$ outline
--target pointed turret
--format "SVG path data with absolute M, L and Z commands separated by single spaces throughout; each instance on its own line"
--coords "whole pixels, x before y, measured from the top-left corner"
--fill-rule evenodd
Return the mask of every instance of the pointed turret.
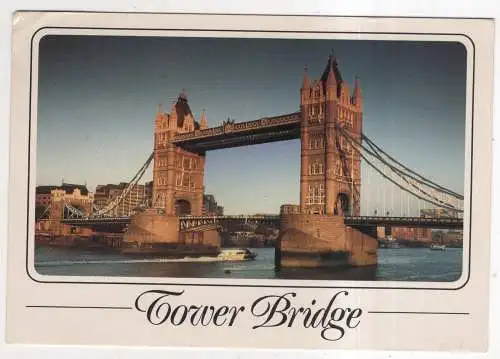
M 206 110 L 204 109 L 203 108 L 200 123 L 200 129 L 202 130 L 208 128 L 208 124 L 206 114 Z
M 304 70 L 303 80 L 302 89 L 309 89 L 310 85 L 310 80 L 309 78 L 307 65 L 305 65 Z
M 328 58 L 328 61 L 324 71 L 323 72 L 321 77 L 321 81 L 326 89 L 329 84 L 332 88 L 335 85 L 339 89 L 343 81 L 340 72 L 338 68 L 338 63 L 331 53 Z
M 173 101 L 169 118 L 169 124 L 171 129 L 176 129 L 177 127 L 177 114 L 176 103 L 177 102 Z
M 176 112 L 177 123 L 177 127 L 179 128 L 183 128 L 184 126 L 184 122 L 189 115 L 193 116 L 192 115 L 192 112 L 189 106 L 185 89 L 183 89 L 181 93 L 179 95 L 176 103 L 174 103 L 174 107 L 172 108 L 172 112 Z
M 301 103 L 301 105 L 306 105 L 304 104 L 309 103 L 310 99 L 311 86 L 309 77 L 308 73 L 307 64 L 304 68 L 303 82 L 300 91 L 301 99 L 300 97 Z
M 341 91 L 341 101 L 344 103 L 349 104 L 351 100 L 351 95 L 349 85 L 347 82 L 343 82 L 342 84 Z
M 156 126 L 163 126 L 165 125 L 161 122 L 164 120 L 165 116 L 164 112 L 163 103 L 159 103 L 157 107 L 156 117 L 155 118 Z
M 361 109 L 362 107 L 362 98 L 360 82 L 358 75 L 355 78 L 355 83 L 353 93 L 353 102 L 357 108 Z
M 337 82 L 334 70 L 334 65 L 333 65 L 335 60 L 330 57 L 329 58 L 328 67 L 329 65 L 327 79 L 326 83 L 327 87 L 334 86 L 338 85 L 337 84 Z
M 160 115 L 161 115 L 165 112 L 164 111 L 163 103 L 159 103 L 161 104 L 158 104 L 157 110 L 157 114 Z
M 322 79 L 326 93 L 327 98 L 331 100 L 336 99 L 339 93 L 338 91 L 338 87 L 340 84 L 340 82 L 336 72 L 338 71 L 335 66 L 336 63 L 334 58 L 330 55 L 328 59 L 328 63 L 326 68 L 323 74 Z

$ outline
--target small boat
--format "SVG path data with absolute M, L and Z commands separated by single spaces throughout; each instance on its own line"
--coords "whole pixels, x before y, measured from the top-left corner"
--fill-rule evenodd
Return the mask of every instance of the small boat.
M 401 248 L 401 245 L 399 244 L 400 243 L 394 240 L 392 240 L 387 243 L 387 247 L 385 248 L 396 249 Z
M 219 255 L 217 257 L 218 260 L 223 261 L 236 261 L 253 260 L 256 258 L 257 254 L 250 251 L 249 249 L 245 248 L 238 248 L 236 249 L 223 249 Z
M 431 250 L 445 250 L 446 248 L 447 247 L 443 244 L 432 244 L 430 247 Z

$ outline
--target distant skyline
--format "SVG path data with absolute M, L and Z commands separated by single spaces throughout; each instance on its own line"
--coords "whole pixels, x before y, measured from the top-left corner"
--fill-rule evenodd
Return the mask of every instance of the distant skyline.
M 63 181 L 87 185 L 91 191 L 99 184 L 128 182 L 152 152 L 155 112 L 161 102 L 167 112 L 182 89 L 186 90 L 191 109 L 198 121 L 202 110 L 206 109 L 209 126 L 213 128 L 229 117 L 239 122 L 297 111 L 300 103 L 299 93 L 305 64 L 312 79 L 319 78 L 331 51 L 336 56 L 342 76 L 352 89 L 355 76 L 361 79 L 364 108 L 363 132 L 381 147 L 414 170 L 455 191 L 463 194 L 464 166 L 466 80 L 466 52 L 462 44 L 454 43 L 397 41 L 174 38 L 78 36 L 48 36 L 40 42 L 37 150 L 37 185 L 59 184 Z M 228 214 L 253 213 L 277 213 L 281 204 L 299 202 L 300 141 L 295 140 L 207 152 L 204 192 L 212 194 Z M 385 191 L 385 206 L 400 212 L 407 207 L 396 194 L 390 199 L 391 189 L 365 170 L 362 174 L 362 212 L 383 211 Z M 151 180 L 151 167 L 141 182 Z M 419 204 L 412 202 L 412 211 L 416 212 Z

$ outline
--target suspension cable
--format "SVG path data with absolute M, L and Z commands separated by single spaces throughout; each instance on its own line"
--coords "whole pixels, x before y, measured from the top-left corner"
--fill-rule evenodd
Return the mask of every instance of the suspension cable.
M 454 211 L 463 212 L 463 210 L 454 207 L 449 204 L 444 202 L 410 183 L 405 178 L 401 177 L 406 182 L 414 187 L 420 192 L 421 192 L 432 199 L 426 198 L 404 187 L 391 178 L 385 174 L 366 157 L 360 150 L 360 149 L 353 145 L 353 142 L 360 147 L 366 151 L 370 154 L 378 158 L 382 163 L 386 165 L 390 168 L 393 167 L 382 159 L 379 158 L 369 150 L 362 145 L 361 145 L 349 135 L 345 133 L 345 130 L 339 126 L 340 131 L 353 147 L 367 163 L 386 179 L 388 180 L 403 190 L 410 193 L 416 197 L 433 204 L 439 207 L 446 208 Z
M 361 134 L 363 139 L 367 141 L 370 146 L 371 147 L 376 149 L 383 154 L 390 160 L 394 162 L 410 173 L 424 181 L 429 183 L 441 190 L 453 196 L 463 200 L 464 198 L 463 196 L 451 190 L 440 185 L 429 179 L 424 177 L 416 172 L 412 170 L 397 160 L 382 149 L 377 145 L 369 138 L 365 134 Z
M 411 173 L 406 173 L 397 167 L 388 163 L 387 160 L 383 159 L 382 155 L 380 155 L 379 151 L 383 153 L 386 157 L 390 157 L 389 160 L 393 159 L 389 155 L 379 149 L 379 147 L 366 137 L 366 136 L 362 137 L 367 140 L 367 142 L 371 149 L 375 152 L 375 156 L 385 163 L 389 166 L 395 171 L 413 179 L 414 180 L 429 187 L 433 188 L 438 191 L 443 192 L 454 197 L 463 201 L 464 197 L 463 196 L 440 185 L 414 172 L 395 160 L 391 161 L 395 162 L 406 170 Z
M 441 204 L 429 199 L 422 196 L 404 187 L 385 174 L 367 159 L 362 153 L 357 150 L 362 158 L 383 177 L 391 182 L 404 191 L 410 193 L 416 197 L 434 205 L 445 208 L 455 211 L 462 212 L 462 210 L 458 209 L 446 204 L 441 203 Z
M 65 206 L 72 214 L 81 218 L 85 218 L 96 217 L 101 216 L 111 211 L 120 204 L 142 177 L 146 171 L 152 161 L 154 157 L 154 153 L 152 153 L 130 181 L 122 192 L 114 200 L 104 207 L 98 210 L 94 204 L 91 209 L 91 214 L 87 215 L 82 211 L 76 208 L 69 203 L 64 198 Z
M 351 137 L 343 128 L 339 126 L 339 130 L 341 131 L 344 136 L 349 138 L 368 153 L 378 159 L 387 166 L 394 172 L 395 172 L 406 182 L 417 189 L 420 189 L 412 183 L 410 183 L 406 177 L 408 177 L 419 183 L 432 188 L 439 192 L 445 192 L 450 195 L 460 200 L 463 200 L 463 196 L 458 194 L 432 182 L 419 175 L 419 177 L 425 179 L 423 180 L 416 178 L 410 174 L 406 173 L 398 168 L 389 163 L 381 156 L 377 153 L 372 152 L 356 140 Z M 434 196 L 427 194 L 435 199 L 441 201 Z M 445 190 L 441 190 L 442 187 Z
M 433 195 L 428 193 L 415 185 L 414 183 L 410 183 L 408 179 L 404 176 L 406 175 L 416 181 L 422 184 L 428 185 L 408 175 L 403 173 L 387 162 L 381 157 L 376 155 L 350 136 L 345 130 L 339 127 L 340 132 L 352 143 L 353 141 L 368 153 L 380 160 L 384 164 L 387 166 L 401 178 L 409 185 L 413 187 L 419 191 L 424 193 L 428 196 L 442 203 L 446 203 L 449 207 L 449 203 L 444 202 L 438 198 Z
M 48 212 L 51 206 L 50 205 L 46 207 L 45 208 L 38 218 L 35 218 L 36 223 L 37 222 L 42 219 L 44 215 Z
M 153 157 L 154 157 L 154 153 L 152 153 L 147 160 L 139 170 L 128 184 L 127 186 L 120 194 L 116 199 L 111 202 L 106 206 L 97 212 L 92 214 L 92 216 L 99 216 L 107 213 L 112 210 L 123 201 L 123 200 L 129 193 L 142 177 L 152 161 Z
M 445 202 L 444 202 L 411 183 L 410 184 L 406 178 L 399 177 L 408 184 L 415 188 L 418 192 L 422 193 L 428 197 L 424 197 L 404 187 L 391 178 L 385 174 L 375 165 L 370 161 L 356 148 L 356 149 L 367 163 L 385 178 L 391 182 L 396 185 L 401 189 L 409 193 L 410 193 L 418 198 L 442 208 L 446 208 L 455 211 L 462 211 Z
M 343 134 L 350 143 L 354 142 L 360 147 L 380 161 L 390 169 L 397 175 L 405 182 L 410 186 L 429 197 L 441 203 L 441 206 L 449 206 L 445 208 L 451 209 L 456 207 L 451 206 L 451 208 L 449 203 L 445 202 L 433 195 L 425 191 L 421 188 L 412 183 L 404 176 L 405 174 L 400 171 L 396 169 L 390 164 L 386 162 L 383 158 L 379 157 L 375 154 L 362 145 L 361 145 L 348 134 L 344 132 Z M 422 184 L 427 185 L 417 180 L 416 181 Z M 416 180 L 413 177 L 411 178 Z M 359 151 L 359 149 L 356 150 Z M 415 192 L 410 192 L 413 193 Z

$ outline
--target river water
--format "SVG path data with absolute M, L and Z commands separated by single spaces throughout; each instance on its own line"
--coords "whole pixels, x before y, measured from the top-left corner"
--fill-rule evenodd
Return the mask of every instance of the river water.
M 37 247 L 35 257 L 35 268 L 37 272 L 44 275 L 81 276 L 113 276 L 208 278 L 283 279 L 306 279 L 400 281 L 433 281 L 442 282 L 455 281 L 460 277 L 462 269 L 462 248 L 450 248 L 443 251 L 433 251 L 426 248 L 408 248 L 378 249 L 378 266 L 374 268 L 355 268 L 341 271 L 323 270 L 284 269 L 275 272 L 274 265 L 274 248 L 256 248 L 250 249 L 258 254 L 256 260 L 243 262 L 207 262 L 197 259 L 172 260 L 166 259 L 134 259 L 123 256 L 116 252 L 101 252 L 70 248 L 46 247 Z

